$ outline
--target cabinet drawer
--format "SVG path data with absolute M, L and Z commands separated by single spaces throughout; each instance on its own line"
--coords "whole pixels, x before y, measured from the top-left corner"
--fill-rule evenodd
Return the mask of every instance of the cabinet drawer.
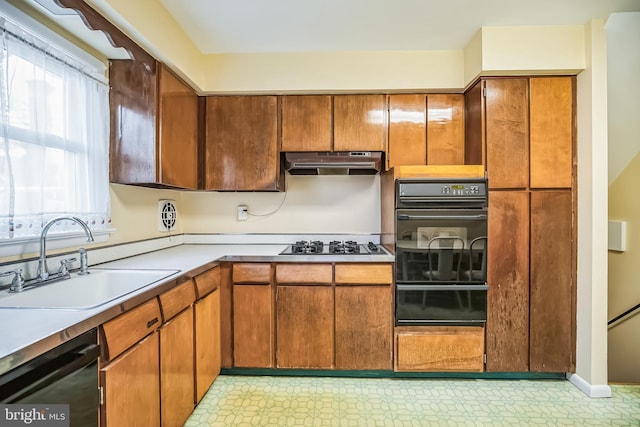
M 331 284 L 333 277 L 332 264 L 278 264 L 276 267 L 276 282 L 279 284 Z
M 233 283 L 269 284 L 271 280 L 271 265 L 267 263 L 237 263 L 233 264 L 232 275 Z
M 195 288 L 192 280 L 189 280 L 163 293 L 159 297 L 164 322 L 166 322 L 190 305 L 195 301 Z
M 409 328 L 396 328 L 396 362 L 395 371 L 438 372 L 482 372 L 484 368 L 484 327 L 409 327 Z
M 220 267 L 217 266 L 203 273 L 196 276 L 194 280 L 196 285 L 197 297 L 198 299 L 203 297 L 219 287 L 221 279 Z
M 393 284 L 392 268 L 392 264 L 352 264 L 335 264 L 335 281 L 337 285 L 342 284 L 361 284 L 365 285 L 370 284 Z
M 101 328 L 105 344 L 105 359 L 110 360 L 116 357 L 128 348 L 159 327 L 161 323 L 161 313 L 157 298 L 153 298 L 139 306 L 121 315 L 110 321 L 103 324 Z

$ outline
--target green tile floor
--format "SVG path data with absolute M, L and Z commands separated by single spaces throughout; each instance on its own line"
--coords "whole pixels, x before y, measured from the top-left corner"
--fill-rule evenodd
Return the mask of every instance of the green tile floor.
M 219 376 L 185 425 L 189 427 L 222 426 L 492 426 L 640 426 L 640 386 L 624 385 L 612 385 L 612 398 L 590 399 L 566 380 L 483 380 L 332 378 L 317 377 Z

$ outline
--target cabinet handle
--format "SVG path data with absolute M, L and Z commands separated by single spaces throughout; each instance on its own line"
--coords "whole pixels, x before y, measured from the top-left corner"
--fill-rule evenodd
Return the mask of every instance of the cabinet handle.
M 160 320 L 156 317 L 151 320 L 147 322 L 147 327 L 149 328 L 151 327 L 159 321 Z

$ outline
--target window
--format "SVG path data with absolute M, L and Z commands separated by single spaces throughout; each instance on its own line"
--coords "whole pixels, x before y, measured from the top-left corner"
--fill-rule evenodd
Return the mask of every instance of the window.
M 108 144 L 109 126 L 108 87 L 100 70 L 69 55 L 59 48 L 0 16 L 0 242 L 8 242 L 39 235 L 43 227 L 51 218 L 61 215 L 75 215 L 86 221 L 92 230 L 108 229 L 110 224 L 108 174 Z M 65 231 L 66 226 L 77 231 L 75 223 L 60 222 L 51 232 Z

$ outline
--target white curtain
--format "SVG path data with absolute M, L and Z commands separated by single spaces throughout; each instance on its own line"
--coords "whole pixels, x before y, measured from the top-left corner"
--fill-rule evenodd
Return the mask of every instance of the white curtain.
M 48 220 L 59 215 L 75 215 L 86 221 L 93 230 L 109 228 L 108 146 L 109 130 L 108 87 L 96 70 L 21 29 L 11 22 L 0 17 L 1 44 L 0 57 L 0 242 L 21 237 L 38 236 Z M 64 231 L 67 227 L 78 229 L 73 223 L 60 222 L 51 232 Z

